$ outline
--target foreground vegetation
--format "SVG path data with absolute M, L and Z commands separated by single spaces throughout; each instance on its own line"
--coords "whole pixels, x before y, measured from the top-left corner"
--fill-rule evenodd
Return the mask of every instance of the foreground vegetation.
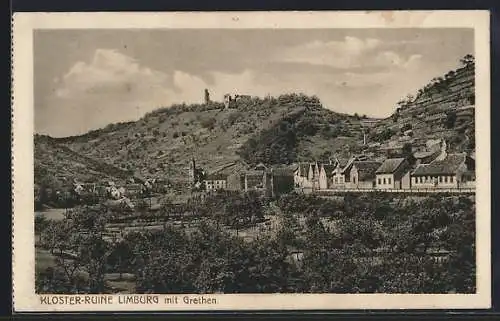
M 102 206 L 77 208 L 69 212 L 63 220 L 56 222 L 37 217 L 35 225 L 39 248 L 52 253 L 55 257 L 54 265 L 47 267 L 37 266 L 37 293 L 100 293 L 117 291 L 110 287 L 110 275 L 119 280 L 133 280 L 135 293 L 275 293 L 279 292 L 334 293 L 475 293 L 475 211 L 474 198 L 461 196 L 445 197 L 430 196 L 420 197 L 387 194 L 347 195 L 343 198 L 331 199 L 292 194 L 277 199 L 266 199 L 254 194 L 225 193 L 191 201 L 181 207 L 166 203 L 154 214 L 145 210 L 125 215 Z M 112 222 L 127 222 L 137 222 L 138 218 L 155 220 L 163 227 L 158 230 L 137 229 L 109 239 L 106 227 Z M 280 223 L 267 232 L 258 233 L 250 242 L 232 232 L 236 229 L 254 228 L 265 225 L 268 217 L 277 218 Z

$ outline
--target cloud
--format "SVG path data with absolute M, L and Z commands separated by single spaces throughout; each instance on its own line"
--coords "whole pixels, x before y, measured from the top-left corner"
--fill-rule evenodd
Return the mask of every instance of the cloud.
M 56 95 L 60 98 L 73 98 L 81 95 L 106 94 L 139 95 L 151 88 L 159 89 L 166 88 L 171 78 L 162 72 L 154 71 L 149 68 L 140 66 L 136 60 L 113 50 L 98 49 L 95 52 L 92 59 L 89 63 L 81 61 L 74 64 L 64 76 L 55 80 L 58 85 Z
M 168 74 L 142 65 L 136 60 L 115 50 L 97 49 L 88 62 L 80 61 L 72 65 L 64 74 L 53 79 L 54 91 L 44 98 L 47 113 L 37 115 L 37 121 L 47 127 L 45 131 L 57 136 L 63 136 L 81 133 L 116 122 L 136 120 L 146 113 L 159 107 L 185 101 L 190 102 L 201 102 L 203 98 L 203 90 L 207 84 L 200 78 L 178 70 Z
M 326 42 L 320 41 L 315 41 L 300 45 L 295 46 L 279 54 L 275 57 L 278 61 L 293 62 L 308 63 L 318 65 L 327 65 L 339 68 L 346 69 L 356 67 L 362 64 L 362 57 L 368 52 L 375 50 L 381 44 L 381 40 L 369 38 L 367 39 L 362 39 L 354 37 L 346 36 L 343 41 L 330 41 Z
M 398 68 L 407 69 L 413 68 L 413 67 L 417 66 L 422 56 L 418 54 L 414 54 L 410 56 L 406 59 L 400 55 L 393 51 L 385 51 L 378 54 L 374 59 L 374 63 L 381 66 L 390 66 Z

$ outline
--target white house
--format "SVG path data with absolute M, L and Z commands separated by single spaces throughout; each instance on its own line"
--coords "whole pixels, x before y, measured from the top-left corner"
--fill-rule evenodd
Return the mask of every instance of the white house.
M 209 191 L 222 190 L 227 188 L 227 175 L 225 175 L 221 173 L 208 174 L 204 181 L 206 191 Z
M 331 187 L 331 181 L 333 173 L 334 170 L 336 166 L 333 164 L 323 164 L 320 166 L 319 179 L 319 189 L 327 189 Z
M 331 180 L 333 172 L 335 165 L 329 164 L 319 164 L 317 162 L 313 163 L 299 163 L 296 167 L 294 171 L 294 185 L 296 188 L 317 189 L 326 189 L 331 187 Z
M 372 189 L 375 185 L 375 174 L 376 170 L 380 167 L 381 163 L 374 161 L 355 161 L 352 163 L 352 167 L 350 171 L 350 179 L 348 185 L 349 189 L 350 188 Z
M 320 169 L 318 163 L 316 162 L 317 163 L 313 163 L 309 164 L 307 180 L 308 180 L 308 186 L 309 184 L 312 189 L 319 189 L 319 183 Z
M 355 185 L 351 185 L 351 171 L 354 164 L 354 162 L 361 161 L 368 161 L 368 158 L 364 155 L 356 155 L 358 156 L 353 156 L 348 160 L 346 165 L 344 166 L 342 170 L 343 180 L 343 184 L 348 187 L 355 187 Z M 339 177 L 339 182 L 342 180 L 340 176 Z

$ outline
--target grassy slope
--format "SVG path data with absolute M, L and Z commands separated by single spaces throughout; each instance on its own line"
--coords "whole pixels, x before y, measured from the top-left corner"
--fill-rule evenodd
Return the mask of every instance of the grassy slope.
M 190 160 L 194 156 L 200 166 L 210 171 L 240 159 L 240 152 L 251 137 L 258 140 L 261 133 L 279 126 L 284 118 L 295 115 L 297 124 L 302 125 L 314 124 L 318 129 L 313 133 L 301 134 L 296 146 L 306 158 L 318 158 L 324 151 L 323 147 L 334 146 L 336 138 L 332 136 L 328 137 L 319 129 L 347 121 L 353 117 L 338 114 L 322 108 L 317 101 L 311 102 L 306 96 L 292 95 L 279 98 L 254 99 L 244 102 L 239 102 L 234 109 L 225 109 L 219 108 L 211 110 L 197 111 L 189 107 L 159 110 L 149 114 L 138 121 L 110 126 L 104 129 L 82 136 L 59 139 L 58 142 L 83 155 L 132 171 L 137 175 L 145 177 L 159 177 L 175 180 L 185 180 Z M 344 146 L 344 142 L 348 141 L 353 144 L 358 138 L 341 139 L 342 143 L 337 145 Z M 267 142 L 260 140 L 258 146 L 266 146 Z
M 35 136 L 34 162 L 35 172 L 35 184 L 44 184 L 53 187 L 66 185 L 74 179 L 82 181 L 98 181 L 106 179 L 125 180 L 130 174 L 110 164 L 106 164 L 98 160 L 91 159 L 68 148 L 57 143 L 51 138 L 43 136 Z

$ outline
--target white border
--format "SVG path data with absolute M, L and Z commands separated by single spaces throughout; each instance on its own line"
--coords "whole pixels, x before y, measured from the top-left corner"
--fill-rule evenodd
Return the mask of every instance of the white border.
M 489 308 L 491 304 L 490 231 L 490 78 L 489 11 L 425 11 L 345 12 L 221 12 L 185 13 L 15 13 L 13 19 L 13 147 L 12 151 L 13 159 L 13 306 L 15 312 L 42 311 L 143 311 L 215 310 L 332 309 L 434 309 L 438 308 L 455 309 Z M 34 283 L 33 159 L 33 29 L 172 28 L 226 28 L 231 29 L 254 28 L 430 28 L 463 27 L 475 29 L 476 86 L 476 123 L 477 187 L 477 231 L 476 235 L 477 253 L 477 293 L 468 295 L 462 294 L 422 295 L 398 294 L 237 294 L 205 295 L 218 301 L 218 305 L 188 305 L 184 304 L 170 305 L 122 305 L 117 303 L 118 295 L 114 299 L 114 305 L 42 305 L 34 291 Z

